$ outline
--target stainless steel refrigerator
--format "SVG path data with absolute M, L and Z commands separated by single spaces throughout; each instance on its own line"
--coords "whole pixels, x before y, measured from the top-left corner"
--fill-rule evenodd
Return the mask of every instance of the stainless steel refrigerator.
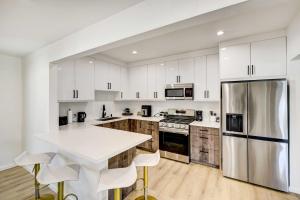
M 283 191 L 288 191 L 289 179 L 289 149 L 288 114 L 288 88 L 286 80 L 263 80 L 265 81 L 232 82 L 222 83 L 222 161 L 223 175 L 232 178 L 275 189 Z

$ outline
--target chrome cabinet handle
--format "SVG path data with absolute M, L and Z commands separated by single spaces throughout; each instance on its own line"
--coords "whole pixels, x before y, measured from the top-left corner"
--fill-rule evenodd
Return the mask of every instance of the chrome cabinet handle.
M 73 98 L 75 98 L 75 90 L 73 90 Z
M 248 67 L 248 71 L 247 74 L 250 75 L 250 65 L 246 66 Z
M 78 90 L 76 90 L 76 98 L 78 98 Z
M 121 92 L 121 99 L 123 99 L 123 92 Z
M 177 76 L 179 77 L 179 84 L 181 81 L 181 76 Z
M 254 75 L 254 65 L 251 65 L 251 74 Z

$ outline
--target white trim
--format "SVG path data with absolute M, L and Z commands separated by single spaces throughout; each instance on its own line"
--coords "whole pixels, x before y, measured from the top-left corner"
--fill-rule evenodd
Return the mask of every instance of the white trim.
M 220 48 L 228 46 L 230 46 L 242 44 L 254 42 L 260 41 L 277 38 L 282 37 L 286 37 L 286 35 L 287 35 L 285 30 L 278 30 L 276 31 L 259 34 L 251 35 L 249 36 L 236 39 L 227 41 L 224 41 L 220 42 L 219 47 Z
M 195 57 L 211 55 L 218 54 L 219 52 L 218 46 L 214 48 L 210 48 L 193 51 L 187 52 L 184 53 L 171 55 L 163 57 L 157 58 L 134 62 L 128 64 L 129 67 L 135 66 L 139 66 L 153 64 L 157 63 L 170 61 L 183 59 L 190 58 L 195 58 Z
M 296 193 L 296 194 L 300 194 L 300 188 L 290 186 L 289 188 L 289 192 Z
M 8 163 L 10 164 L 2 165 L 0 167 L 0 171 L 6 170 L 12 168 L 16 166 L 16 164 L 14 163 Z

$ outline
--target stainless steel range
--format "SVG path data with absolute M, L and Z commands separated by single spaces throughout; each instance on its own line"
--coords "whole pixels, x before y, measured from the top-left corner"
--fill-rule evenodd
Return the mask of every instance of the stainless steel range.
M 169 109 L 166 118 L 159 122 L 159 147 L 161 154 L 161 156 L 167 158 L 187 163 L 189 163 L 189 145 L 190 141 L 189 136 L 189 124 L 194 121 L 195 115 L 195 111 L 190 109 L 185 110 Z

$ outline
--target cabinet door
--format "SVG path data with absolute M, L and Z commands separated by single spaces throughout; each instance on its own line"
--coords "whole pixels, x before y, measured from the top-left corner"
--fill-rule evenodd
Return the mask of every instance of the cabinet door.
M 165 84 L 166 79 L 165 74 L 165 68 L 163 64 L 159 63 L 158 64 L 154 64 L 148 65 L 147 80 L 148 78 L 148 99 L 164 99 L 165 97 L 164 93 L 165 87 L 166 82 Z
M 96 60 L 95 63 L 95 90 L 108 90 L 108 80 L 109 68 L 109 64 L 105 62 L 100 60 Z
M 194 59 L 192 58 L 188 59 L 179 60 L 178 64 L 179 76 L 179 83 L 194 83 Z
M 57 83 L 58 101 L 63 101 L 74 100 L 75 80 L 74 73 L 74 61 L 65 61 L 65 62 L 58 64 L 57 71 Z
M 156 99 L 160 99 L 161 100 L 165 99 L 165 95 L 166 79 L 166 70 L 164 66 L 165 65 L 161 63 L 157 65 L 156 70 L 156 90 L 157 96 L 156 94 Z
M 147 66 L 139 66 L 137 67 L 130 67 L 129 70 L 129 82 L 130 98 L 136 99 L 140 99 L 147 98 Z
M 148 87 L 147 98 L 150 99 L 155 99 L 156 97 L 156 85 L 157 87 L 156 80 L 156 76 L 157 64 L 150 64 L 152 65 L 148 65 L 147 80 L 148 78 Z
M 171 84 L 178 83 L 178 79 L 177 78 L 179 74 L 178 69 L 178 61 L 170 61 L 165 63 L 166 75 L 166 84 Z
M 108 90 L 115 91 L 120 91 L 120 73 L 121 71 L 120 66 L 113 64 L 109 64 L 108 82 L 110 83 L 110 89 Z
M 121 73 L 120 76 L 120 94 L 118 99 L 127 99 L 128 97 L 128 69 L 125 67 L 121 67 L 120 72 Z
M 202 101 L 200 100 L 205 100 L 205 96 L 204 94 L 206 90 L 207 86 L 206 85 L 207 81 L 206 64 L 206 56 L 201 56 L 203 57 L 199 57 L 195 58 L 195 72 L 194 77 L 195 81 L 194 86 L 195 100 Z
M 250 44 L 246 43 L 248 44 L 241 44 L 241 45 L 225 47 L 220 49 L 220 78 L 223 79 L 240 79 L 249 78 L 250 76 L 248 73 L 248 67 L 250 64 Z
M 207 73 L 207 79 L 206 77 L 207 83 L 207 99 L 213 101 L 220 101 L 220 88 L 219 69 L 219 59 L 218 54 L 214 55 L 208 55 L 207 58 L 207 67 L 206 65 Z
M 279 38 L 262 41 L 251 43 L 251 64 L 253 67 L 253 72 L 252 76 L 255 77 L 286 76 L 286 64 L 287 61 L 286 56 L 286 37 L 281 37 L 283 38 Z
M 78 93 L 78 97 L 77 100 L 94 100 L 95 93 L 94 82 L 94 62 L 90 62 L 90 60 L 88 59 L 79 59 L 81 60 L 76 60 L 75 67 L 75 85 Z

